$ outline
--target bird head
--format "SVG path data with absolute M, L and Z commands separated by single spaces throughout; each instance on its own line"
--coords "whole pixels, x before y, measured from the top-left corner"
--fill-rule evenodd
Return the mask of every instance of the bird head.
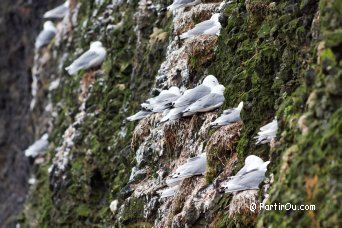
M 102 47 L 102 43 L 99 41 L 94 41 L 96 42 L 92 42 L 90 46 L 90 49 Z
M 206 79 L 204 79 L 202 84 L 212 88 L 213 87 L 217 85 L 219 85 L 219 83 L 217 79 L 214 75 L 209 75 L 204 78 Z

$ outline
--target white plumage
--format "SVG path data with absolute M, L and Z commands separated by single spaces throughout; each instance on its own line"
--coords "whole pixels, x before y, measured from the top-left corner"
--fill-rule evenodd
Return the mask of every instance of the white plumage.
M 40 139 L 35 142 L 25 150 L 25 156 L 28 157 L 32 157 L 34 158 L 44 153 L 45 153 L 46 150 L 49 144 L 48 139 L 48 135 L 46 132 Z
M 245 162 L 245 166 L 234 176 L 228 178 L 228 181 L 224 182 L 222 185 L 226 193 L 229 192 L 234 192 L 246 190 L 258 189 L 261 182 L 264 180 L 266 171 L 267 171 L 267 167 L 270 162 L 271 161 L 262 162 L 264 161 L 260 158 L 254 155 L 251 155 L 246 158 Z
M 101 65 L 105 59 L 106 57 L 106 51 L 101 42 L 100 41 L 96 41 L 96 42 L 91 43 L 90 48 L 88 51 L 83 54 L 78 58 L 69 66 L 65 68 L 71 76 L 75 74 L 80 70 L 84 69 L 85 70 L 93 67 L 97 67 Z
M 192 6 L 194 6 L 201 3 L 201 0 L 174 0 L 173 4 L 167 7 L 167 9 L 171 11 L 181 8 Z
M 65 16 L 69 11 L 69 7 L 70 3 L 69 0 L 67 0 L 65 3 L 53 9 L 46 12 L 43 16 L 43 18 L 55 18 L 59 19 L 65 17 Z
M 228 125 L 237 122 L 241 120 L 240 114 L 243 107 L 243 102 L 240 102 L 238 106 L 239 107 L 228 109 L 223 111 L 222 115 L 209 125 L 212 127 L 218 127 Z
M 48 45 L 55 36 L 56 34 L 56 29 L 54 25 L 51 21 L 46 21 L 44 24 L 43 29 L 39 34 L 37 38 L 36 39 L 35 44 L 35 48 L 38 49 L 42 48 L 44 46 Z
M 276 117 L 273 121 L 260 128 L 260 131 L 259 131 L 257 136 L 253 138 L 257 139 L 256 144 L 264 144 L 269 142 L 276 137 L 277 132 L 278 128 L 278 123 Z
M 181 40 L 182 39 L 185 39 L 193 36 L 200 35 L 218 35 L 221 28 L 221 23 L 220 25 L 219 18 L 220 14 L 215 12 L 209 20 L 204 21 L 198 24 L 196 24 L 194 28 L 180 35 Z
M 203 153 L 198 156 L 191 158 L 188 159 L 186 163 L 178 167 L 175 172 L 171 174 L 169 179 L 165 180 L 168 186 L 173 186 L 177 185 L 183 180 L 190 177 L 197 175 L 203 175 L 206 171 L 207 160 L 206 155 L 207 154 Z

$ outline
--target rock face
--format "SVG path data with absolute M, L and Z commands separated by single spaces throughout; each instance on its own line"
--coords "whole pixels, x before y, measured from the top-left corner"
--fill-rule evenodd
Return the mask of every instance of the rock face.
M 55 227 L 70 226 L 167 227 L 212 227 L 296 225 L 307 226 L 337 226 L 340 222 L 341 185 L 339 181 L 341 158 L 338 153 L 341 143 L 341 55 L 340 24 L 337 1 L 285 1 L 269 2 L 254 0 L 222 3 L 214 1 L 177 11 L 173 14 L 164 10 L 169 1 L 75 1 L 71 2 L 71 15 L 59 22 L 57 35 L 53 43 L 35 54 L 32 70 L 38 88 L 31 104 L 31 113 L 40 118 L 34 122 L 41 132 L 50 132 L 48 153 L 35 160 L 35 177 L 37 181 L 32 185 L 23 212 L 18 221 L 22 225 Z M 153 114 L 136 124 L 126 122 L 125 118 L 139 110 L 139 104 L 157 91 L 151 88 L 164 89 L 174 86 L 192 88 L 207 74 L 214 74 L 226 88 L 224 108 L 234 107 L 243 100 L 242 122 L 211 130 L 208 125 L 220 114 L 220 110 L 159 124 L 162 114 Z M 237 172 L 242 167 L 244 159 L 251 153 L 271 161 L 266 179 L 259 190 L 249 190 L 233 194 L 223 194 L 219 187 L 221 182 Z M 166 187 L 166 177 L 189 158 L 205 152 L 207 156 L 207 173 L 183 180 L 174 197 L 159 199 L 158 191 Z M 80 72 L 74 76 L 68 76 L 64 68 L 89 47 L 90 41 L 101 40 L 109 54 L 101 68 Z M 181 41 L 176 37 L 201 21 L 207 20 L 215 12 L 220 12 L 222 28 L 219 37 L 202 35 Z M 317 211 L 249 211 L 250 203 L 273 203 L 315 204 Z M 253 139 L 260 127 L 271 121 L 276 115 L 280 125 L 276 139 L 269 144 L 256 146 Z

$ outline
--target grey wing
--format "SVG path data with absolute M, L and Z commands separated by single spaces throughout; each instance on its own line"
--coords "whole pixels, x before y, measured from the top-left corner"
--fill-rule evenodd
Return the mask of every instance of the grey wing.
M 44 14 L 44 18 L 61 18 L 65 16 L 68 11 L 68 7 L 65 6 L 65 5 L 61 5 L 57 7 L 49 11 L 48 11 Z
M 264 171 L 256 170 L 257 171 L 252 171 L 245 174 L 233 180 L 234 184 L 242 186 L 246 188 L 258 188 L 259 184 L 262 182 L 265 177 L 265 173 Z
M 36 40 L 35 46 L 37 47 L 35 48 L 39 48 L 50 43 L 51 40 L 55 37 L 56 33 L 53 31 L 45 30 L 45 31 L 43 30 L 38 36 Z
M 234 123 L 240 121 L 241 117 L 240 119 L 240 114 L 237 112 L 233 112 L 228 115 L 225 115 L 218 118 L 215 122 L 225 124 Z
M 200 99 L 194 103 L 194 104 L 190 106 L 195 109 L 202 109 L 216 106 L 224 101 L 224 96 L 218 94 L 212 93 Z
M 205 96 L 211 92 L 211 90 L 209 87 L 202 85 L 200 85 L 193 89 L 188 93 L 185 94 L 175 101 L 174 107 L 179 107 L 189 105 L 195 102 L 199 99 Z
M 177 4 L 187 4 L 195 1 L 193 0 L 176 0 L 172 3 L 176 5 Z
M 72 65 L 75 67 L 83 67 L 90 63 L 93 60 L 98 57 L 100 56 L 95 52 L 93 51 L 88 51 L 86 52 L 77 59 L 74 61 Z
M 207 20 L 195 25 L 195 27 L 187 32 L 188 35 L 198 35 L 203 34 L 206 30 L 211 28 L 215 26 L 215 22 L 210 20 Z
M 178 95 L 174 94 L 165 94 L 161 95 L 157 97 L 149 103 L 153 104 L 157 104 L 158 105 L 160 103 L 166 103 L 164 102 L 168 103 L 173 101 L 179 97 Z
M 229 114 L 235 110 L 234 108 L 229 108 L 231 109 L 224 110 L 223 113 L 224 115 L 228 115 Z

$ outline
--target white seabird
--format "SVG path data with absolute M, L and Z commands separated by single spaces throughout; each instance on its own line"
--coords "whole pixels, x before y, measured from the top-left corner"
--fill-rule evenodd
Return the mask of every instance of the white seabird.
M 25 156 L 28 157 L 32 157 L 34 158 L 44 153 L 45 153 L 46 149 L 47 149 L 49 144 L 48 139 L 48 135 L 46 132 L 40 139 L 35 142 L 25 150 Z
M 256 145 L 260 144 L 264 144 L 269 142 L 276 137 L 277 132 L 278 128 L 278 123 L 276 117 L 273 121 L 260 128 L 260 131 L 259 131 L 257 136 L 253 138 L 257 139 L 256 144 Z
M 69 8 L 70 4 L 69 0 L 67 0 L 65 3 L 53 9 L 46 12 L 43 16 L 43 18 L 55 18 L 57 19 L 64 18 L 67 13 L 69 12 Z
M 90 48 L 88 51 L 83 54 L 78 58 L 69 66 L 65 68 L 71 76 L 72 75 L 76 74 L 79 70 L 85 69 L 85 70 L 93 67 L 97 67 L 101 65 L 105 59 L 107 54 L 105 49 L 100 41 L 96 41 L 91 43 Z
M 172 102 L 173 102 L 178 99 L 181 95 L 179 88 L 175 86 L 173 86 L 168 89 L 169 90 L 164 90 L 160 92 L 160 94 L 156 97 L 148 99 L 145 103 L 141 104 L 142 108 L 149 110 L 153 112 L 161 112 L 171 107 Z
M 129 121 L 134 121 L 143 119 L 148 116 L 152 114 L 152 112 L 143 110 L 140 111 L 135 114 L 131 116 L 126 118 Z
M 211 111 L 216 109 L 222 105 L 224 101 L 224 97 L 223 95 L 225 88 L 223 85 L 216 85 L 216 86 L 212 88 L 211 93 L 199 99 L 188 107 L 183 111 L 183 116 L 186 116 L 191 115 L 198 112 L 206 112 Z
M 215 12 L 209 20 L 204 21 L 198 24 L 196 24 L 194 28 L 180 35 L 180 39 L 185 39 L 193 36 L 202 35 L 218 35 L 221 28 L 221 23 L 220 25 L 219 18 L 220 14 Z
M 57 31 L 54 25 L 51 21 L 46 21 L 44 24 L 43 29 L 39 34 L 37 38 L 36 39 L 35 44 L 35 48 L 38 49 L 39 49 L 44 46 L 49 44 L 51 41 L 55 36 Z
M 188 159 L 186 163 L 177 168 L 175 172 L 170 175 L 170 178 L 166 180 L 166 184 L 171 187 L 177 185 L 183 180 L 190 177 L 197 175 L 202 175 L 206 172 L 206 168 L 207 162 L 206 153 L 203 153 L 198 156 L 191 158 Z
M 174 0 L 173 4 L 171 4 L 171 5 L 167 7 L 167 10 L 173 11 L 174 10 L 181 8 L 192 6 L 194 6 L 201 3 L 201 0 Z
M 246 190 L 258 189 L 261 182 L 264 180 L 266 171 L 267 171 L 267 167 L 270 162 L 270 161 L 263 162 L 261 159 L 256 156 L 252 157 L 250 157 L 250 162 L 251 162 L 248 166 L 246 158 L 245 165 L 235 176 L 230 177 L 228 181 L 222 184 L 222 186 L 227 194 L 229 192 L 234 192 Z
M 186 106 L 188 106 L 192 104 L 201 98 L 211 93 L 212 87 L 213 89 L 216 85 L 220 85 L 216 77 L 212 75 L 208 75 L 203 81 L 201 85 L 197 86 L 194 88 L 185 93 L 174 102 L 173 105 L 174 108 Z
M 235 123 L 241 120 L 240 114 L 243 107 L 243 102 L 240 102 L 238 106 L 239 107 L 228 109 L 223 111 L 222 115 L 213 122 L 210 125 L 210 126 L 215 128 Z
M 175 185 L 175 186 L 168 188 L 157 191 L 157 192 L 160 196 L 160 198 L 164 198 L 174 196 L 176 194 L 179 187 L 179 185 Z

